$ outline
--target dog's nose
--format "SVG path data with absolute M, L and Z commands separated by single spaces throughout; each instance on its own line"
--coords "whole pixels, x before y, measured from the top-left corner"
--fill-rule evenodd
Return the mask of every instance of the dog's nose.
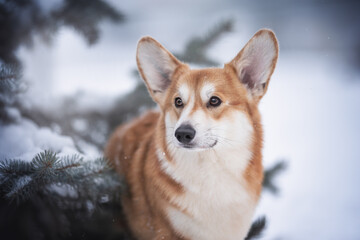
M 186 124 L 188 125 L 181 125 L 175 132 L 175 136 L 180 143 L 187 144 L 191 142 L 194 138 L 196 133 L 195 129 L 190 125 Z

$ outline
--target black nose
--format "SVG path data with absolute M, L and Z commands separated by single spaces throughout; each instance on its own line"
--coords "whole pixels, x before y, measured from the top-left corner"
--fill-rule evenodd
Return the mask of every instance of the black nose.
M 187 144 L 191 142 L 191 140 L 193 140 L 195 136 L 196 132 L 191 125 L 181 125 L 175 132 L 175 136 L 180 143 Z

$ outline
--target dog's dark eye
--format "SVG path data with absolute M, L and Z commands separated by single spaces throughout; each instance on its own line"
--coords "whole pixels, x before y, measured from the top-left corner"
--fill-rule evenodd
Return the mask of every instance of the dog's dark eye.
M 183 102 L 181 98 L 180 97 L 176 97 L 178 98 L 175 98 L 175 102 L 173 103 L 175 103 L 175 107 L 179 108 L 183 106 Z
M 222 101 L 221 100 L 221 99 L 215 96 L 211 97 L 208 104 L 210 105 L 208 106 L 215 107 L 216 107 L 220 105 Z

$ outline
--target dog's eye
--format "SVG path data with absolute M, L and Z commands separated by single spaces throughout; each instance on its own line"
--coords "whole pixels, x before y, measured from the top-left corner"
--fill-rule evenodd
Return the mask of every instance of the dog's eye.
M 183 102 L 181 98 L 180 97 L 176 97 L 178 98 L 175 98 L 174 104 L 175 102 L 175 107 L 179 108 L 183 106 Z
M 216 107 L 220 105 L 222 101 L 221 100 L 221 99 L 215 96 L 212 96 L 210 99 L 208 104 L 210 105 L 208 106 L 215 107 Z

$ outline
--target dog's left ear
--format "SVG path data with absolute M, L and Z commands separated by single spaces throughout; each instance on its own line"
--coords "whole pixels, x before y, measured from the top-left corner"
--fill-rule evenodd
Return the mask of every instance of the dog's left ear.
M 255 34 L 238 54 L 228 65 L 231 65 L 235 70 L 239 79 L 246 87 L 254 99 L 254 100 L 259 101 L 266 92 L 270 78 L 275 68 L 278 56 L 278 43 L 274 33 L 270 30 L 266 29 L 262 29 Z
M 154 39 L 150 37 L 143 37 L 139 42 L 137 48 L 137 56 L 136 54 L 138 68 L 142 77 L 146 84 L 150 94 L 155 101 L 161 105 L 163 101 L 166 91 L 171 83 L 173 74 L 177 68 L 183 64 L 178 60 L 158 42 Z

